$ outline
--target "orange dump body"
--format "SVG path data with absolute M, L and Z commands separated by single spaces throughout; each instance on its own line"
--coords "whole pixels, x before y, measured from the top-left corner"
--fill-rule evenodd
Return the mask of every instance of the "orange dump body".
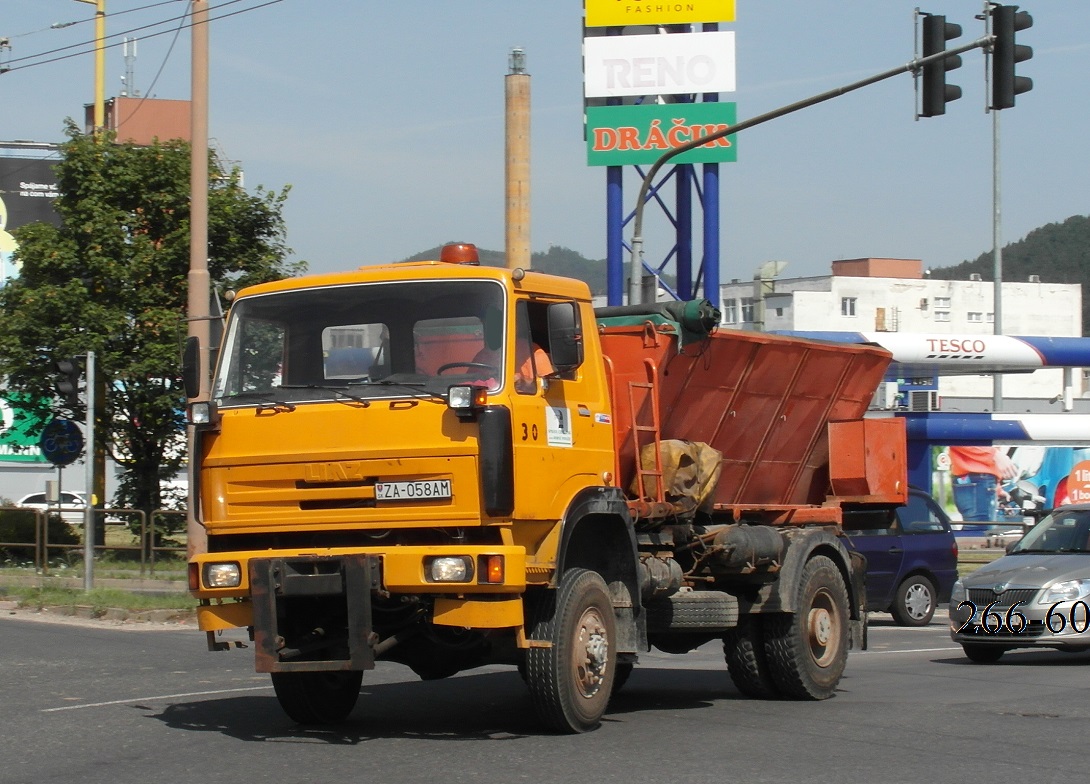
M 889 362 L 891 354 L 879 348 L 826 343 L 754 332 L 721 331 L 678 349 L 678 336 L 672 323 L 648 319 L 645 323 L 600 327 L 603 351 L 610 374 L 620 486 L 631 487 L 636 470 L 636 447 L 654 439 L 655 424 L 660 438 L 704 442 L 722 453 L 722 472 L 714 497 L 715 507 L 822 505 L 830 501 L 903 504 L 906 494 L 904 424 L 895 419 L 861 421 Z M 837 448 L 830 462 L 830 437 Z

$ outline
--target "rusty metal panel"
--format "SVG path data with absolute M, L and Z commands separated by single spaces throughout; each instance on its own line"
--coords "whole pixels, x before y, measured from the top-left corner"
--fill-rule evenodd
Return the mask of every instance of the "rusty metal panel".
M 830 483 L 835 494 L 860 501 L 904 504 L 907 500 L 907 471 L 905 455 L 905 421 L 899 417 L 835 423 L 829 425 L 830 445 Z
M 629 445 L 633 413 L 627 409 L 627 384 L 646 381 L 646 358 L 657 370 L 662 438 L 705 442 L 724 454 L 722 476 L 715 500 L 717 504 L 824 504 L 829 488 L 829 445 L 827 427 L 830 422 L 861 420 L 890 360 L 889 353 L 876 347 L 836 344 L 743 331 L 723 331 L 678 350 L 677 337 L 667 326 L 612 326 L 602 329 L 602 345 L 612 368 L 615 436 L 620 457 L 621 487 L 628 487 L 635 460 Z
M 374 668 L 374 655 L 370 644 L 371 626 L 371 594 L 378 582 L 379 562 L 375 556 L 362 554 L 331 557 L 320 556 L 253 559 L 248 563 L 253 608 L 255 667 L 258 672 L 361 670 Z M 309 618 L 302 617 L 306 610 L 292 605 L 298 599 L 321 601 L 338 614 L 342 612 L 346 629 L 347 656 L 285 658 L 284 651 L 294 648 L 298 641 L 292 638 Z

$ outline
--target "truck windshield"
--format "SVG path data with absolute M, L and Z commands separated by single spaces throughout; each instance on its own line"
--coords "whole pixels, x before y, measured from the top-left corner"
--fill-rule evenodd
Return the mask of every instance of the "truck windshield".
M 212 394 L 219 406 L 270 406 L 333 400 L 352 402 L 367 398 L 446 395 L 448 386 L 477 380 L 496 390 L 503 384 L 505 305 L 504 290 L 493 280 L 375 283 L 317 287 L 240 298 L 232 307 Z

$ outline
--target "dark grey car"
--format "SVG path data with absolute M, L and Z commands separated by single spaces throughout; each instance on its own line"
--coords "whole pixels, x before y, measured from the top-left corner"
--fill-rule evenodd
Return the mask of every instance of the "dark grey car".
M 961 644 L 967 657 L 979 663 L 996 662 L 1006 651 L 1017 648 L 1049 647 L 1067 651 L 1090 650 L 1090 503 L 1056 509 L 1032 528 L 1008 550 L 1008 554 L 955 582 L 950 603 L 951 639 Z

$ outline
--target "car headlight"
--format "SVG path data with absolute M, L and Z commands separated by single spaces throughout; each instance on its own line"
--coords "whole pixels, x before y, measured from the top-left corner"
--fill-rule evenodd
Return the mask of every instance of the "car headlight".
M 967 599 L 967 592 L 962 581 L 959 579 L 953 584 L 951 592 L 950 604 L 954 607 Z
M 1059 602 L 1073 602 L 1084 598 L 1090 595 L 1090 579 L 1082 579 L 1078 580 L 1072 580 L 1056 583 L 1045 590 L 1037 603 L 1044 605 L 1050 605 Z
M 238 562 L 228 562 L 224 563 L 210 563 L 205 565 L 203 571 L 203 581 L 205 586 L 209 588 L 231 588 L 238 587 L 241 583 L 241 571 Z
M 431 582 L 468 582 L 473 576 L 473 566 L 471 558 L 463 556 L 442 556 L 425 559 L 425 576 Z

